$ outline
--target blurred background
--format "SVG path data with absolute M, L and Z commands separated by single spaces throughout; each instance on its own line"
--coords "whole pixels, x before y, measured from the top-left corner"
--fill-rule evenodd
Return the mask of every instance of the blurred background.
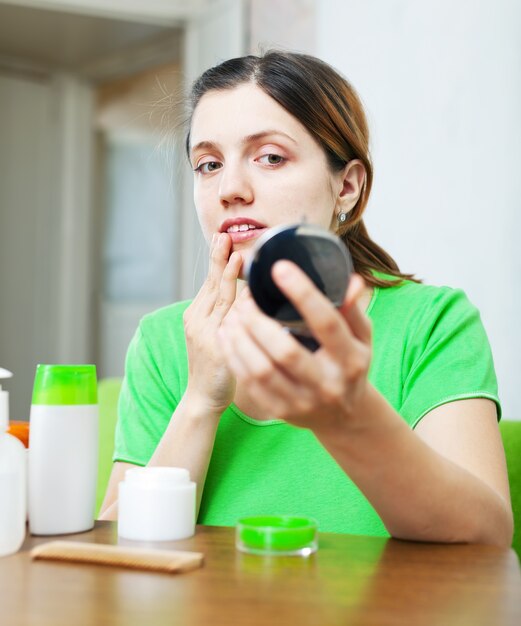
M 96 362 L 100 377 L 122 376 L 126 347 L 142 315 L 170 302 L 194 296 L 205 274 L 206 254 L 193 207 L 190 172 L 174 130 L 183 120 L 182 93 L 202 70 L 223 59 L 273 47 L 312 53 L 333 64 L 352 82 L 368 108 L 376 180 L 365 220 L 373 237 L 398 260 L 402 271 L 413 272 L 427 282 L 463 288 L 480 311 L 493 348 L 505 418 L 521 419 L 521 395 L 517 394 L 521 371 L 517 355 L 521 353 L 521 263 L 516 244 L 521 222 L 521 3 L 516 0 L 343 0 L 15 0 L 0 2 L 0 365 L 15 373 L 5 385 L 11 392 L 11 419 L 27 420 L 36 363 Z

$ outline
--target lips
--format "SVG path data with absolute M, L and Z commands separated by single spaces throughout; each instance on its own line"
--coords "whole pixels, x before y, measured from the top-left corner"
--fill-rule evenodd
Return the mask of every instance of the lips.
M 239 232 L 245 232 L 249 230 L 262 229 L 268 228 L 266 227 L 268 226 L 250 218 L 242 217 L 238 217 L 236 218 L 228 219 L 223 222 L 219 230 L 221 232 L 226 232 L 230 233 Z
M 242 217 L 233 218 L 225 220 L 221 225 L 220 232 L 225 232 L 229 234 L 234 244 L 245 242 L 258 237 L 267 229 L 266 225 L 250 218 Z

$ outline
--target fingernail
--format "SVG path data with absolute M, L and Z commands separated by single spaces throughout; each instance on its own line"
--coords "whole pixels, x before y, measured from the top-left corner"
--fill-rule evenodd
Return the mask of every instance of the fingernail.
M 278 280 L 284 281 L 290 278 L 292 269 L 290 264 L 284 261 L 277 261 L 273 266 L 272 271 Z

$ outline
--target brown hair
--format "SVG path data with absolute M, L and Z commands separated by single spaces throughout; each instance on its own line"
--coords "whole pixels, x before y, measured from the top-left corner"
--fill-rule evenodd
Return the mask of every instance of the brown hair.
M 359 199 L 343 224 L 339 224 L 337 232 L 351 253 L 355 270 L 363 276 L 368 285 L 389 286 L 399 283 L 403 279 L 415 280 L 412 275 L 402 273 L 391 256 L 370 238 L 362 218 L 372 186 L 373 170 L 369 149 L 369 131 L 362 103 L 351 85 L 329 65 L 314 57 L 302 54 L 274 51 L 270 51 L 261 56 L 251 55 L 228 60 L 204 72 L 193 84 L 190 99 L 190 106 L 192 114 L 203 95 L 212 90 L 230 89 L 247 82 L 254 82 L 287 111 L 301 122 L 324 150 L 332 171 L 341 171 L 351 159 L 359 159 L 364 165 L 366 177 Z M 374 270 L 393 276 L 395 279 L 384 279 L 373 274 Z M 189 154 L 190 136 L 189 130 L 186 139 L 186 149 Z

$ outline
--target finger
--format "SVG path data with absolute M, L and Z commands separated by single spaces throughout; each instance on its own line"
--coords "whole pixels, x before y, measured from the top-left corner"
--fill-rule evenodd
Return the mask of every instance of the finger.
M 191 307 L 193 308 L 197 305 L 198 301 L 202 299 L 205 290 L 207 286 L 207 281 L 206 278 L 201 287 L 196 295 L 193 299 Z M 218 233 L 214 233 L 211 240 L 209 248 L 209 257 L 211 258 L 218 236 Z
M 217 237 L 210 256 L 209 274 L 208 275 L 209 281 L 219 284 L 222 273 L 229 259 L 232 246 L 231 237 L 226 233 L 220 233 Z
M 248 287 L 243 283 L 239 277 L 235 284 L 236 292 L 235 299 L 230 308 L 231 309 L 235 308 L 242 302 L 248 299 L 250 296 Z
M 210 256 L 209 272 L 200 292 L 200 296 L 196 305 L 198 312 L 205 316 L 210 314 L 214 308 L 223 273 L 228 263 L 232 243 L 229 235 L 225 233 L 221 233 L 217 237 L 211 251 Z
M 280 371 L 263 348 L 255 342 L 243 325 L 240 316 L 235 312 L 230 312 L 220 329 L 219 333 L 224 354 L 229 366 L 238 381 L 247 386 L 250 397 L 255 387 L 260 391 L 252 396 L 264 407 L 269 409 L 275 404 L 285 403 L 287 407 L 294 406 L 297 398 L 300 403 L 308 395 L 306 390 Z
M 213 311 L 215 319 L 219 324 L 229 310 L 235 300 L 237 292 L 237 281 L 243 262 L 242 255 L 238 252 L 233 252 L 225 268 L 222 276 L 219 290 Z
M 243 302 L 248 300 L 251 296 L 248 288 L 242 281 L 237 283 L 237 293 L 235 301 L 232 306 L 235 307 L 239 306 Z
M 311 412 L 309 408 L 312 406 L 310 401 L 305 400 L 302 391 L 298 389 L 293 392 L 291 396 L 286 392 L 286 397 L 280 396 L 266 389 L 261 383 L 255 381 L 248 384 L 248 393 L 251 398 L 254 398 L 259 407 L 265 410 L 268 415 L 268 419 L 275 420 L 283 420 L 298 426 L 304 426 L 302 418 L 308 416 Z M 285 386 L 283 389 L 287 392 L 289 387 Z
M 245 301 L 251 298 L 252 298 L 250 289 L 246 283 L 243 283 L 243 285 L 237 300 L 239 302 Z
M 355 337 L 365 343 L 370 343 L 372 334 L 372 329 L 370 320 L 360 306 L 360 301 L 364 293 L 366 286 L 365 282 L 359 274 L 352 274 L 344 301 L 339 310 L 348 323 Z
M 276 365 L 288 378 L 311 387 L 316 387 L 321 377 L 317 375 L 317 365 L 311 352 L 304 347 L 276 321 L 263 314 L 250 296 L 246 301 L 237 304 L 236 311 L 238 317 L 256 344 L 267 352 L 270 358 Z
M 238 312 L 233 312 L 226 325 L 229 334 L 226 340 L 227 349 L 234 353 L 234 361 L 238 369 L 234 372 L 236 377 L 247 387 L 250 398 L 255 401 L 257 405 L 269 411 L 271 417 L 292 421 L 296 417 L 309 414 L 313 407 L 313 389 L 309 386 L 292 378 L 287 372 L 280 370 L 266 349 L 266 344 L 259 345 L 248 332 L 243 319 L 239 317 Z M 280 332 L 280 326 L 275 324 Z
M 290 421 L 290 417 L 288 409 L 288 401 L 278 397 L 272 393 L 268 393 L 260 383 L 252 382 L 254 383 L 249 383 L 248 390 L 250 397 L 255 399 L 259 407 L 266 412 L 269 420 L 285 420 Z
M 237 377 L 243 373 L 243 366 L 242 361 L 232 348 L 228 332 L 225 326 L 223 324 L 218 328 L 217 335 L 218 341 L 222 351 L 222 354 L 227 365 L 233 376 L 238 380 Z
M 355 349 L 355 339 L 343 317 L 327 297 L 322 294 L 307 275 L 292 262 L 282 260 L 274 264 L 272 271 L 273 278 L 279 288 L 301 314 L 309 329 L 320 344 L 325 349 L 337 359 L 344 360 L 349 352 Z

